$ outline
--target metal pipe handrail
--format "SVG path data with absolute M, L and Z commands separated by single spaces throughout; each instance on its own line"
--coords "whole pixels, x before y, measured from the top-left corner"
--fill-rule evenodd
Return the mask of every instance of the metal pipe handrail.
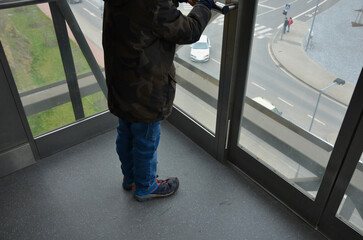
M 37 4 L 50 2 L 51 1 L 56 1 L 54 0 L 0 0 L 0 9 L 12 8 L 17 7 L 31 5 Z

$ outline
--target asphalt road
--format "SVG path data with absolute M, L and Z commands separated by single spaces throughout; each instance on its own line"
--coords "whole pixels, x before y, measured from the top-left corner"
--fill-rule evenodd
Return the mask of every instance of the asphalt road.
M 284 19 L 282 12 L 286 5 L 280 3 L 284 1 L 272 0 L 269 1 L 260 1 L 257 12 L 254 40 L 248 80 L 249 80 L 247 94 L 249 97 L 262 96 L 272 102 L 279 110 L 283 112 L 283 116 L 303 128 L 308 129 L 311 123 L 318 96 L 318 93 L 296 79 L 290 76 L 275 65 L 268 51 L 268 46 L 271 36 L 277 31 L 282 31 L 281 26 Z M 346 111 L 346 107 L 332 100 L 322 97 L 319 106 L 312 130 L 312 132 L 326 140 L 334 141 L 339 130 Z M 315 10 L 316 1 L 296 0 L 290 3 L 292 7 L 288 10 L 287 16 L 302 21 L 307 21 L 312 17 L 311 13 Z M 320 13 L 332 6 L 336 1 L 332 1 L 324 0 L 319 7 Z M 273 29 L 260 36 L 258 26 L 265 26 L 265 29 Z

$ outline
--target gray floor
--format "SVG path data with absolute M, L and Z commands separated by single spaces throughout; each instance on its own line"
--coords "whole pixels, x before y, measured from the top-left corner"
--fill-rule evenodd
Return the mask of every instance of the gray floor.
M 178 176 L 181 184 L 178 192 L 173 197 L 140 203 L 134 200 L 131 193 L 122 190 L 119 163 L 114 148 L 115 131 L 109 132 L 47 158 L 32 166 L 0 179 L 0 239 L 128 239 L 262 239 L 277 240 L 294 239 L 326 239 L 281 204 L 245 177 L 235 171 L 229 166 L 220 164 L 166 121 L 162 125 L 162 136 L 159 149 L 158 176 Z

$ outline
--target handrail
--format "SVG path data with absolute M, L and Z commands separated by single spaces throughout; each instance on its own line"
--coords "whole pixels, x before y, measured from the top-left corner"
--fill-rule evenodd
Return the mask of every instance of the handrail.
M 52 1 L 56 1 L 54 0 L 0 0 L 0 9 L 2 9 L 18 7 L 22 6 L 31 5 L 43 3 L 44 3 Z
M 330 143 L 311 133 L 299 126 L 294 124 L 290 121 L 283 117 L 271 111 L 265 107 L 246 96 L 245 101 L 245 103 L 251 106 L 257 110 L 264 113 L 264 114 L 285 127 L 301 136 L 320 147 L 328 152 L 332 151 L 334 146 Z

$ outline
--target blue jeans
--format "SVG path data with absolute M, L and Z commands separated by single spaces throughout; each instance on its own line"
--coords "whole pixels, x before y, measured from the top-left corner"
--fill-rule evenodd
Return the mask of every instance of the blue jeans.
M 136 190 L 141 191 L 147 191 L 150 187 L 155 185 L 157 166 L 157 149 L 160 138 L 160 127 L 161 121 L 149 123 L 135 123 L 127 122 L 119 118 L 119 122 L 117 129 L 116 149 L 121 163 L 121 169 L 127 183 L 135 182 Z

